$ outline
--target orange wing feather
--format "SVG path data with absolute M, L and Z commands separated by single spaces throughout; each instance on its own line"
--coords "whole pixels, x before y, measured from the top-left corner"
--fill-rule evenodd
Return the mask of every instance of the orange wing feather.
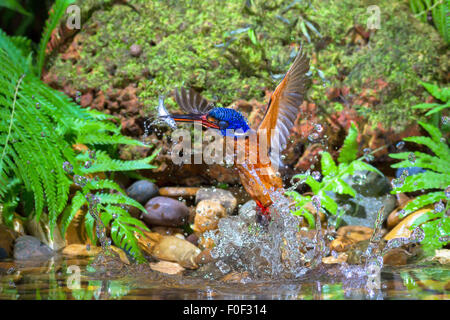
M 262 130 L 266 130 L 268 144 L 271 149 L 277 148 L 281 151 L 286 146 L 287 138 L 289 137 L 290 131 L 298 114 L 300 105 L 302 104 L 307 87 L 308 78 L 306 74 L 309 70 L 309 61 L 301 47 L 291 67 L 273 93 L 270 99 L 266 113 L 258 129 L 258 133 L 262 133 Z M 272 137 L 272 133 L 276 128 L 279 134 L 278 137 Z M 272 159 L 272 161 L 279 161 L 279 159 Z

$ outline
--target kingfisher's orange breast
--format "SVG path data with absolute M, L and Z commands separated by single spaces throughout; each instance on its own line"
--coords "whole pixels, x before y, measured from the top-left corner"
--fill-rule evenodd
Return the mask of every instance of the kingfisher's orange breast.
M 253 139 L 238 139 L 235 144 L 235 155 L 236 167 L 238 171 L 242 185 L 253 200 L 258 201 L 265 207 L 271 206 L 272 202 L 270 192 L 283 188 L 282 179 L 277 175 L 277 171 L 273 168 L 269 158 L 267 154 L 267 150 L 261 150 L 258 139 L 251 140 Z M 251 145 L 251 143 L 255 143 L 255 145 Z M 255 132 L 251 134 L 257 134 Z

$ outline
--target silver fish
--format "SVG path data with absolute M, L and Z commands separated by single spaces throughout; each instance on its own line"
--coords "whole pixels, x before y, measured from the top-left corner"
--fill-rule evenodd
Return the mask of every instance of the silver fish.
M 176 129 L 177 127 L 176 123 L 166 109 L 164 103 L 164 96 L 159 96 L 158 113 L 158 117 L 166 122 L 172 129 Z

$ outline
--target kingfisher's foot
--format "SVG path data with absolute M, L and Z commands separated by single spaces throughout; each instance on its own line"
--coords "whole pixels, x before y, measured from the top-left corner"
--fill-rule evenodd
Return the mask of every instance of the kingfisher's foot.
M 269 207 L 265 207 L 258 201 L 256 201 L 257 206 L 256 211 L 256 222 L 261 225 L 265 227 L 267 227 L 271 220 L 270 211 L 269 212 Z

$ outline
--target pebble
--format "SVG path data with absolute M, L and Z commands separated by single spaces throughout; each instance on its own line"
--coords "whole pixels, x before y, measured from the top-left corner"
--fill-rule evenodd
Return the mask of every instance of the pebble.
M 53 256 L 55 252 L 48 246 L 40 241 L 38 238 L 31 236 L 22 236 L 16 239 L 14 250 L 14 259 L 19 260 L 44 259 L 48 259 Z
M 214 230 L 218 228 L 218 223 L 220 219 L 226 216 L 226 209 L 222 206 L 220 202 L 216 200 L 202 200 L 197 204 L 196 209 L 196 214 L 194 220 L 194 224 L 193 228 L 194 232 L 201 233 L 210 230 Z
M 353 245 L 359 242 L 364 241 L 370 239 L 374 229 L 368 227 L 362 226 L 343 226 L 338 229 L 337 234 L 337 238 L 333 240 L 330 244 L 330 250 L 333 250 L 337 252 L 344 252 L 348 250 Z
M 424 208 L 426 209 L 421 209 L 409 215 L 398 224 L 389 232 L 385 235 L 384 239 L 386 240 L 390 240 L 396 238 L 409 238 L 412 232 L 410 228 L 414 223 L 416 221 L 421 218 L 424 214 L 428 214 L 426 213 L 432 210 L 428 208 Z
M 158 261 L 160 262 L 150 263 L 150 267 L 152 270 L 171 275 L 177 274 L 181 274 L 185 269 L 179 264 L 174 262 L 164 261 Z
M 179 197 L 186 197 L 195 196 L 198 191 L 201 188 L 195 187 L 164 187 L 159 189 L 159 193 L 161 196 L 174 197 L 178 198 Z
M 139 57 L 142 53 L 142 48 L 141 46 L 137 44 L 133 44 L 132 46 L 131 44 L 130 51 L 130 55 L 134 57 Z
M 14 242 L 18 235 L 16 232 L 10 229 L 3 225 L 0 225 L 0 260 L 12 257 L 13 250 L 14 246 Z
M 228 214 L 232 214 L 237 206 L 237 200 L 230 191 L 222 189 L 212 188 L 202 188 L 197 191 L 196 196 L 196 204 L 203 200 L 216 200 L 220 202 L 222 206 L 226 209 Z
M 189 208 L 182 202 L 166 197 L 158 196 L 148 201 L 145 206 L 147 213 L 142 214 L 142 220 L 149 226 L 158 226 L 177 227 L 182 225 L 186 222 L 189 215 Z
M 158 195 L 159 193 L 158 187 L 153 183 L 147 180 L 140 180 L 135 182 L 130 186 L 128 187 L 126 191 L 128 195 L 129 196 L 135 200 L 142 204 L 144 204 L 150 200 L 152 198 Z

